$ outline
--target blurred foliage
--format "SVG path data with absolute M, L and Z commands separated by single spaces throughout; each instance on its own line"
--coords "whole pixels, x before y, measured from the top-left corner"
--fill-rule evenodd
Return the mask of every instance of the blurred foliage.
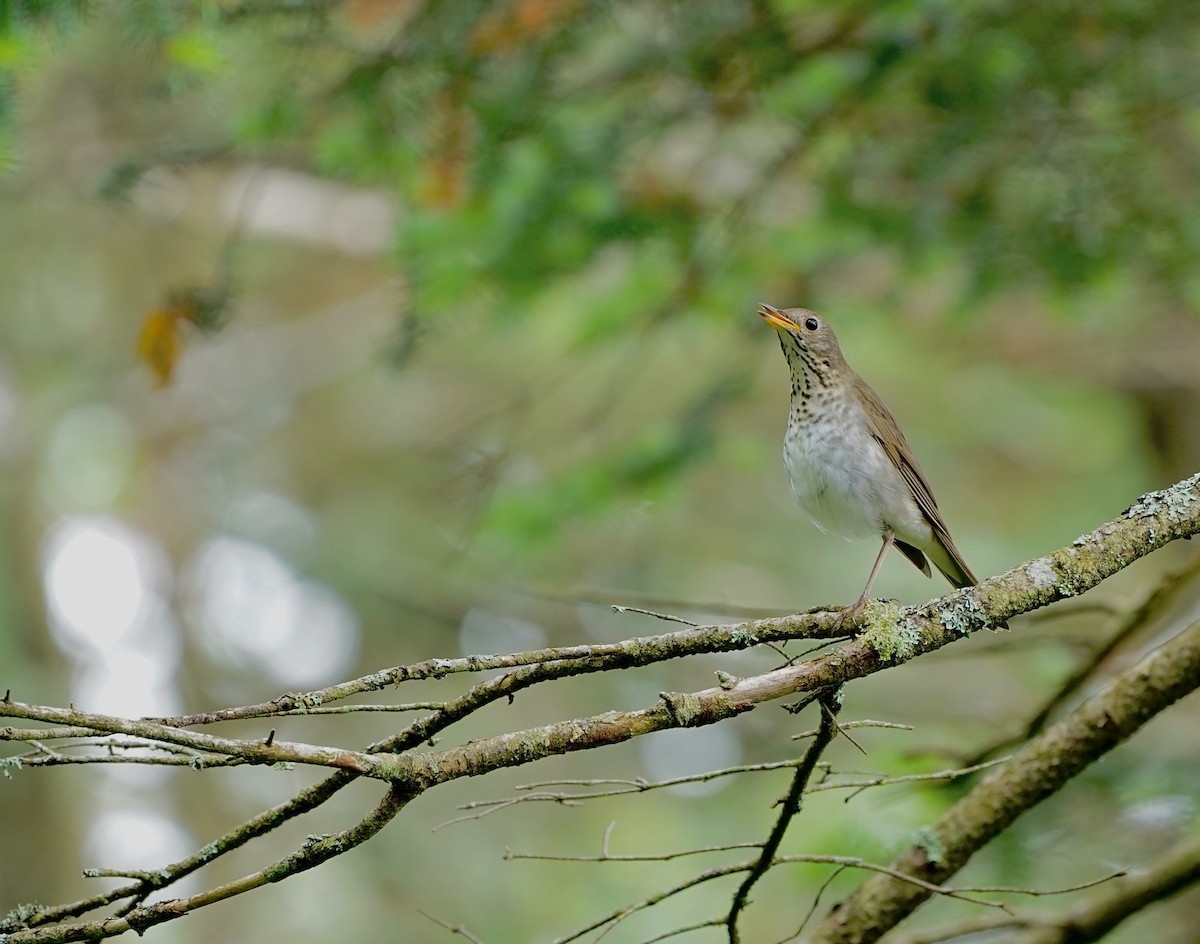
M 1139 492 L 1200 466 L 1200 303 L 1198 187 L 1200 180 L 1200 5 L 1153 0 L 1016 4 L 999 0 L 591 2 L 573 0 L 0 0 L 0 280 L 7 292 L 0 332 L 0 522 L 5 536 L 1 660 L 49 700 L 75 698 L 85 654 L 46 636 L 41 571 L 46 537 L 63 516 L 110 515 L 147 538 L 166 562 L 163 630 L 185 654 L 173 690 L 195 708 L 262 699 L 291 684 L 262 662 L 212 643 L 189 607 L 197 561 L 214 536 L 233 535 L 300 580 L 321 580 L 349 602 L 362 624 L 361 671 L 467 648 L 577 642 L 659 630 L 573 600 L 649 595 L 790 609 L 856 593 L 875 550 L 819 537 L 793 508 L 778 461 L 787 369 L 753 309 L 759 300 L 826 310 L 854 363 L 900 415 L 972 568 L 984 575 L 1059 545 L 1114 514 Z M 428 906 L 498 942 L 585 921 L 572 895 L 545 895 L 545 883 L 573 883 L 595 913 L 691 873 L 685 863 L 648 874 L 564 876 L 559 865 L 527 864 L 497 882 L 491 853 L 521 835 L 540 850 L 577 854 L 611 820 L 612 806 L 498 817 L 428 836 L 420 829 L 368 845 L 360 859 L 280 887 L 324 889 L 281 910 L 234 902 L 210 927 L 356 936 L 332 918 Z M 985 741 L 1075 665 L 1077 647 L 1035 639 L 1032 650 L 944 657 L 856 685 L 850 710 L 920 722 L 920 745 Z M 1128 823 L 1115 850 L 1084 827 L 1063 838 L 1060 803 L 980 858 L 979 884 L 1064 884 L 1099 858 L 1142 861 L 1187 818 Z M 760 836 L 780 784 L 763 780 L 700 796 L 645 797 L 627 816 L 630 852 Z M 1162 755 L 1195 756 L 1195 719 L 1182 716 L 1087 778 L 1074 817 L 1114 820 L 1131 795 L 1185 800 L 1195 778 Z M 946 791 L 864 795 L 856 817 L 822 797 L 802 850 L 884 857 L 950 799 Z M 24 778 L 1 830 L 44 855 L 0 858 L 0 880 L 45 898 L 90 860 L 66 832 L 51 856 L 26 824 L 75 807 Z M 587 682 L 553 702 L 520 700 L 496 723 L 515 728 L 709 685 L 712 664 Z M 254 779 L 219 790 L 186 783 L 178 816 L 201 843 L 278 796 Z M 640 777 L 666 753 L 663 741 L 545 765 L 536 775 Z M 789 749 L 783 720 L 756 711 L 728 735 L 744 760 L 775 760 Z M 907 746 L 870 735 L 870 760 L 834 754 L 840 765 L 908 771 Z M 748 937 L 771 939 L 795 919 L 787 893 L 752 914 Z M 879 590 L 911 601 L 941 589 L 890 561 Z M 445 803 L 494 795 L 534 778 L 526 772 L 449 789 Z M 1152 564 L 1104 588 L 1117 606 L 1139 598 L 1154 577 Z M 691 770 L 730 760 L 688 731 Z M 1162 920 L 1160 940 L 1191 941 L 1183 909 Z M 414 814 L 423 825 L 455 815 L 423 798 Z M 719 662 L 742 675 L 764 663 L 751 655 Z M 429 862 L 455 862 L 459 883 Z
M 558 0 L 306 3 L 145 0 L 117 8 L 80 0 L 71 3 L 7 2 L 0 8 L 6 88 L 5 131 L 11 137 L 24 66 L 50 55 L 59 34 L 101 15 L 161 61 L 163 93 L 176 98 L 200 88 L 224 102 L 210 133 L 224 147 L 307 154 L 322 173 L 397 188 L 410 212 L 395 249 L 420 311 L 470 304 L 513 318 L 528 312 L 559 280 L 597 263 L 611 246 L 631 248 L 646 270 L 624 260 L 625 291 L 572 314 L 583 331 L 620 332 L 667 302 L 723 314 L 731 298 L 713 289 L 732 273 L 811 270 L 872 244 L 892 247 L 906 267 L 961 266 L 960 309 L 1013 283 L 1067 293 L 1091 285 L 1118 294 L 1152 291 L 1159 302 L 1195 299 L 1194 258 L 1200 234 L 1188 208 L 1198 162 L 1194 52 L 1200 17 L 1193 5 L 1175 2 L 1011 3 L 892 2 L 593 3 Z M 683 162 L 673 152 L 686 140 L 700 142 Z M 720 162 L 737 165 L 722 181 Z
M 933 281 L 939 286 L 942 322 L 973 321 L 982 302 L 999 295 L 1041 296 L 1053 312 L 1082 320 L 1111 320 L 1135 307 L 1139 322 L 1190 318 L 1200 287 L 1194 264 L 1200 233 L 1190 206 L 1200 160 L 1194 52 L 1200 16 L 1192 5 L 1175 2 L 1055 3 L 1014 7 L 1006 2 L 896 2 L 580 3 L 570 0 L 488 2 L 203 2 L 144 0 L 115 9 L 82 0 L 70 4 L 5 3 L 3 135 L 12 142 L 21 87 L 66 34 L 101 19 L 154 70 L 157 96 L 184 105 L 203 99 L 210 113 L 191 141 L 142 145 L 116 159 L 100 188 L 109 197 L 128 192 L 150 166 L 272 154 L 329 176 L 394 191 L 405 211 L 390 254 L 406 285 L 407 318 L 416 325 L 454 312 L 498 323 L 534 318 L 561 321 L 574 342 L 587 348 L 684 316 L 725 322 L 761 297 L 823 305 L 855 293 L 845 269 L 873 248 L 887 254 L 891 287 L 880 300 L 893 303 Z

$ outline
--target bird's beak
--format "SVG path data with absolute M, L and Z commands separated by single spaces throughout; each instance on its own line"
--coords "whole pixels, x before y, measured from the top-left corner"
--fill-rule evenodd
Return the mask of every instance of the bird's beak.
M 798 330 L 797 326 L 791 321 L 779 310 L 765 303 L 761 303 L 758 310 L 760 314 L 774 329 L 788 331 Z

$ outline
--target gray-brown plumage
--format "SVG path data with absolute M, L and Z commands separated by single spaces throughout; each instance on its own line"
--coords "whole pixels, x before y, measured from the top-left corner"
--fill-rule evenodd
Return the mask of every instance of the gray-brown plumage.
M 800 308 L 781 310 L 762 304 L 759 313 L 776 331 L 792 372 L 791 408 L 784 445 L 784 463 L 792 493 L 819 529 L 850 539 L 875 535 L 883 544 L 858 603 L 866 600 L 886 552 L 893 543 L 917 567 L 930 577 L 930 560 L 957 589 L 978 583 L 954 543 L 925 476 L 893 414 L 874 391 L 846 362 L 831 326 L 814 312 Z

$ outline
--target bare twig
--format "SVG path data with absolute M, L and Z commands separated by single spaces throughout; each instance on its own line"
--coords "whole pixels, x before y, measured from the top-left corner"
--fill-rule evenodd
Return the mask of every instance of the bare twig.
M 420 914 L 424 917 L 453 934 L 461 936 L 465 938 L 473 944 L 482 944 L 482 941 L 470 932 L 463 925 L 453 925 L 422 909 L 417 909 Z
M 635 606 L 613 604 L 611 608 L 613 612 L 618 614 L 631 613 L 650 616 L 658 619 L 664 621 L 681 623 L 693 627 L 700 625 L 697 623 L 674 615 L 662 613 Z
M 633 914 L 653 906 L 670 897 L 707 882 L 743 871 L 750 867 L 750 863 L 743 863 L 735 865 L 720 867 L 708 870 L 681 883 L 618 910 L 566 936 L 555 939 L 554 944 L 568 944 L 594 931 L 614 926 Z
M 1042 917 L 1035 913 L 984 915 L 970 918 L 932 929 L 922 929 L 906 935 L 895 936 L 893 944 L 941 944 L 945 942 L 1015 928 L 1024 928 L 1054 919 L 1048 916 Z M 1011 944 L 1012 938 L 1008 937 L 1007 944 Z
M 548 680 L 649 664 L 703 652 L 731 651 L 793 638 L 834 639 L 833 615 L 820 613 L 725 626 L 704 626 L 618 643 L 426 662 L 388 670 L 308 695 L 287 695 L 270 703 L 170 719 L 134 721 L 78 711 L 20 704 L 7 692 L 0 702 L 0 716 L 24 718 L 54 727 L 18 731 L 12 739 L 33 746 L 29 761 L 70 756 L 64 728 L 84 739 L 112 733 L 153 742 L 132 752 L 152 758 L 159 750 L 204 763 L 217 756 L 252 764 L 305 763 L 337 767 L 335 774 L 238 827 L 184 859 L 160 869 L 148 869 L 114 890 L 66 904 L 23 908 L 0 923 L 9 943 L 98 939 L 148 927 L 311 868 L 373 835 L 413 796 L 436 784 L 550 756 L 615 743 L 655 731 L 717 723 L 772 699 L 821 690 L 894 666 L 952 643 L 970 631 L 1081 592 L 1170 541 L 1200 532 L 1199 474 L 1171 488 L 1145 496 L 1120 517 L 1058 551 L 970 588 L 910 609 L 877 600 L 863 608 L 854 622 L 862 635 L 825 656 L 687 694 L 664 693 L 658 703 L 635 711 L 616 711 L 483 738 L 446 749 L 418 750 L 422 745 L 486 705 Z M 993 816 L 971 840 L 978 843 L 1051 791 L 1192 686 L 1200 665 L 1195 626 L 1125 674 L 1097 699 L 1106 713 L 1097 716 L 1089 704 L 1045 733 L 1056 763 L 1048 772 L 1032 744 L 971 791 L 990 796 Z M 462 695 L 428 708 L 429 713 L 361 752 L 274 740 L 221 738 L 182 729 L 187 725 L 306 711 L 340 699 L 409 679 L 499 669 L 503 674 L 477 683 Z M 388 797 L 368 818 L 336 837 L 316 837 L 287 858 L 236 881 L 183 898 L 146 906 L 147 897 L 288 821 L 314 809 L 363 774 L 389 782 Z M 848 857 L 774 857 L 771 865 L 809 860 L 868 869 L 885 877 L 893 903 L 935 894 L 965 895 L 943 886 L 939 868 L 950 874 L 971 847 L 958 848 L 937 832 L 939 861 L 933 869 L 928 856 L 883 867 Z M 123 914 L 48 927 L 120 903 Z M 696 881 L 751 870 L 757 860 L 707 873 Z M 1020 790 L 1024 777 L 1038 788 Z
M 515 853 L 505 849 L 504 860 L 524 860 L 590 863 L 609 862 L 635 862 L 668 861 L 689 856 L 752 848 L 760 849 L 762 844 L 757 842 L 741 842 L 703 847 L 698 847 L 662 853 L 615 855 L 608 852 L 606 847 L 597 855 L 567 855 L 524 853 Z
M 438 824 L 434 830 L 456 823 L 480 819 L 494 812 L 527 802 L 552 802 L 565 806 L 579 805 L 586 800 L 632 795 L 693 783 L 701 783 L 741 773 L 770 771 L 793 768 L 802 762 L 802 758 L 791 758 L 782 761 L 736 766 L 658 781 L 650 781 L 643 779 L 572 779 L 554 780 L 533 784 L 518 785 L 515 789 L 529 792 L 516 796 L 485 800 L 470 801 L 459 806 L 459 810 L 479 810 L 480 812 L 451 819 Z M 555 785 L 576 786 L 598 786 L 611 785 L 613 789 L 574 793 L 544 791 L 536 788 Z M 831 788 L 835 786 L 813 785 L 808 792 Z M 822 762 L 817 766 L 827 774 L 829 765 Z M 929 779 L 936 779 L 934 775 L 929 775 Z M 846 786 L 860 785 L 856 782 Z
M 807 793 L 812 793 L 836 789 L 854 789 L 853 793 L 844 799 L 847 803 L 864 790 L 871 787 L 909 782 L 947 780 L 954 780 L 1007 762 L 1011 758 L 1003 757 L 966 767 L 943 770 L 929 773 L 889 776 L 882 775 L 866 779 L 850 781 L 828 781 L 808 787 Z
M 564 662 L 578 663 L 577 672 L 626 668 L 694 654 L 741 650 L 767 642 L 804 638 L 837 637 L 831 618 L 821 619 L 814 613 L 745 621 L 737 624 L 698 626 L 676 632 L 635 638 L 613 643 L 556 647 L 499 655 L 475 655 L 457 658 L 434 659 L 403 666 L 398 666 L 304 694 L 288 693 L 266 703 L 152 720 L 183 728 L 226 721 L 268 717 L 291 712 L 299 713 L 365 692 L 377 691 L 406 681 L 443 678 L 448 675 L 517 668 Z
M 779 815 L 774 826 L 762 846 L 760 855 L 734 894 L 726 922 L 730 944 L 739 944 L 738 920 L 749 900 L 749 892 L 771 866 L 788 827 L 800 808 L 802 798 L 821 754 L 836 736 L 838 729 L 836 715 L 842 705 L 842 691 L 837 689 L 820 696 L 818 701 L 821 711 L 821 719 L 818 734 L 813 738 L 795 771 L 788 792 L 782 801 Z
M 799 937 L 816 912 L 820 901 L 824 893 L 832 883 L 848 867 L 841 866 L 831 871 L 818 888 L 809 909 L 805 914 L 795 932 L 787 938 L 781 940 L 778 944 L 785 944 Z
M 931 894 L 939 894 L 984 906 L 1008 911 L 1007 905 L 978 897 L 965 890 L 940 886 L 889 867 L 854 857 L 826 855 L 785 855 L 776 857 L 768 864 L 768 868 L 789 864 L 824 864 L 875 872 L 908 883 Z M 731 875 L 754 870 L 760 864 L 760 857 L 745 862 L 709 869 L 667 889 L 617 910 L 567 936 L 556 939 L 554 944 L 568 944 L 594 931 L 611 928 L 633 914 L 655 905 L 668 898 L 705 883 Z M 718 923 L 728 925 L 728 916 Z
M 627 590 L 598 590 L 580 587 L 555 590 L 547 589 L 513 587 L 516 591 L 538 599 L 573 605 L 581 603 L 609 607 L 614 599 L 624 599 L 630 608 L 638 606 L 654 610 L 680 610 L 698 613 L 726 615 L 741 619 L 762 619 L 776 615 L 779 611 L 762 607 L 722 602 L 706 602 L 633 593 Z
M 1000 886 L 977 886 L 966 890 L 974 892 L 1016 894 L 1035 897 L 1054 896 L 1072 893 L 1101 885 L 1126 876 L 1130 873 L 1128 869 L 1122 869 L 1097 878 L 1068 886 L 1051 889 L 1040 889 L 1028 887 Z
M 856 721 L 843 722 L 838 725 L 841 731 L 862 728 L 877 728 L 912 731 L 914 726 L 906 724 L 879 720 L 864 719 Z M 792 735 L 792 740 L 800 740 L 816 736 L 821 728 L 814 728 Z
M 724 918 L 715 918 L 672 929 L 645 940 L 641 944 L 654 944 L 675 937 L 710 927 L 719 927 L 724 925 Z
M 278 741 L 270 744 L 260 740 L 232 739 L 183 730 L 153 721 L 128 719 L 54 707 L 30 705 L 12 700 L 0 703 L 0 716 L 33 720 L 84 728 L 91 734 L 105 732 L 127 735 L 215 754 L 238 757 L 247 763 L 268 764 L 288 762 L 347 769 L 360 773 L 369 772 L 371 761 L 363 753 L 321 746 Z
M 1012 944 L 1085 944 L 1102 939 L 1123 921 L 1151 903 L 1167 898 L 1200 883 L 1200 836 L 1192 836 L 1171 849 L 1144 869 L 1112 884 L 1106 894 L 1080 906 L 1057 920 L 1029 931 Z

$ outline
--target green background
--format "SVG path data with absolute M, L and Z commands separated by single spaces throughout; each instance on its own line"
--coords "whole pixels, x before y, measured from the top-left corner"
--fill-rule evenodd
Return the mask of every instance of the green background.
M 23 701 L 99 708 L 105 678 L 148 678 L 178 711 L 242 704 L 429 657 L 618 639 L 670 628 L 606 605 L 647 603 L 694 618 L 726 619 L 735 605 L 777 613 L 855 598 L 876 549 L 820 535 L 793 505 L 779 461 L 789 379 L 773 333 L 754 313 L 759 301 L 816 308 L 836 326 L 849 359 L 899 415 L 965 558 L 982 578 L 1060 546 L 1200 466 L 1200 213 L 1200 6 L 1182 2 L 599 2 L 9 2 L 0 3 L 0 681 Z M 156 940 L 267 939 L 448 939 L 418 908 L 498 942 L 546 941 L 699 870 L 695 859 L 642 865 L 503 862 L 503 851 L 592 855 L 613 819 L 612 852 L 651 852 L 764 837 L 786 772 L 571 807 L 536 802 L 431 832 L 464 802 L 511 795 L 513 785 L 561 777 L 661 777 L 792 756 L 808 720 L 768 707 L 716 729 L 669 734 L 434 790 L 367 846 L 316 871 L 153 930 Z M 314 779 L 310 771 L 190 771 L 145 780 L 74 768 L 18 771 L 0 785 L 0 906 L 74 899 L 92 890 L 78 871 L 126 855 L 148 869 L 198 846 Z M 843 716 L 913 723 L 915 732 L 862 731 L 865 758 L 842 738 L 828 756 L 839 769 L 903 773 L 942 769 L 1020 723 L 1113 621 L 1101 610 L 1049 622 L 1025 622 L 851 686 Z M 1147 861 L 1194 827 L 1197 707 L 1186 702 L 1023 820 L 961 875 L 963 883 L 1064 886 Z M 56 625 L 51 571 L 64 535 L 105 535 L 132 557 L 143 588 L 134 641 L 158 671 L 84 642 Z M 742 675 L 774 665 L 772 652 L 754 652 L 559 683 L 480 713 L 460 739 L 654 701 L 659 691 L 707 688 L 715 668 Z M 813 796 L 784 850 L 888 860 L 959 788 L 893 788 Z M 359 784 L 318 814 L 200 873 L 203 884 L 232 879 L 362 815 L 375 793 Z M 828 868 L 808 865 L 770 875 L 746 918 L 746 939 L 776 940 L 795 930 Z M 183 351 L 162 387 L 136 349 L 147 319 L 182 294 L 210 300 L 177 326 Z M 359 716 L 277 723 L 282 738 L 358 746 L 395 728 L 395 717 Z M 1200 903 L 1192 893 L 1130 921 L 1112 940 L 1192 941 Z M 1134 606 L 1187 550 L 1170 547 L 1096 590 L 1097 603 Z M 716 913 L 711 889 L 633 919 L 609 939 L 634 941 Z M 874 589 L 908 603 L 944 592 L 893 554 Z M 383 694 L 403 700 L 443 697 L 454 679 Z M 918 922 L 976 913 L 968 904 L 939 901 Z M 1162 621 L 1163 632 L 1197 605 L 1194 589 Z M 861 877 L 841 874 L 818 913 Z M 227 730 L 265 736 L 262 723 Z

